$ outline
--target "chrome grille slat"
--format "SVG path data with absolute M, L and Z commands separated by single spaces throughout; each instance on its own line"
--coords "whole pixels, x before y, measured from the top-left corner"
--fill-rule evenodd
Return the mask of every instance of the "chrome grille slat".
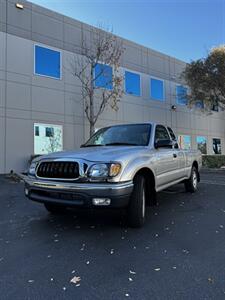
M 70 162 L 65 161 L 61 162 L 56 161 L 54 162 L 44 161 L 39 164 L 39 165 L 37 169 L 37 174 L 36 172 L 37 177 L 43 178 L 56 179 L 77 179 L 79 176 L 79 166 L 78 162 L 74 162 L 68 161 Z

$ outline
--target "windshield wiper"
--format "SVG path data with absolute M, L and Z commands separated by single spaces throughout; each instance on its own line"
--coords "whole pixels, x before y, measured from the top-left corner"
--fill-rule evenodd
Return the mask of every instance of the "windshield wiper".
M 113 143 L 108 143 L 104 145 L 107 146 L 124 146 L 122 145 L 127 146 L 125 145 L 130 146 L 138 146 L 138 144 L 132 143 L 126 143 L 120 142 L 117 142 Z
M 139 146 L 138 144 L 132 143 L 131 143 L 116 142 L 112 143 L 102 144 L 97 144 L 81 145 L 81 148 L 86 147 L 91 147 L 106 146 Z
M 104 144 L 93 144 L 85 145 L 86 144 L 80 146 L 81 148 L 86 147 L 92 147 L 105 146 Z

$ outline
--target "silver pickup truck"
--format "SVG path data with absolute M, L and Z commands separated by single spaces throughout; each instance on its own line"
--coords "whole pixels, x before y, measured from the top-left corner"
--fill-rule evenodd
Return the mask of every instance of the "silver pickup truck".
M 63 212 L 66 208 L 75 206 L 80 207 L 101 207 L 126 208 L 129 224 L 133 227 L 140 227 L 144 224 L 146 205 L 156 204 L 156 193 L 178 183 L 184 183 L 186 191 L 194 193 L 200 180 L 199 172 L 202 164 L 201 153 L 196 150 L 180 150 L 176 138 L 171 128 L 162 125 L 148 122 L 148 123 L 118 125 L 106 127 L 99 130 L 77 151 L 59 152 L 39 157 L 32 161 L 27 176 L 24 176 L 25 186 L 25 195 L 32 200 L 43 203 L 48 211 L 52 213 Z

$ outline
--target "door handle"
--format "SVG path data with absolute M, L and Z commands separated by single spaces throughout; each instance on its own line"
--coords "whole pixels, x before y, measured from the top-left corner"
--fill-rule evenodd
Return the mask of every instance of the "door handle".
M 177 158 L 177 154 L 173 153 L 173 157 L 176 158 Z

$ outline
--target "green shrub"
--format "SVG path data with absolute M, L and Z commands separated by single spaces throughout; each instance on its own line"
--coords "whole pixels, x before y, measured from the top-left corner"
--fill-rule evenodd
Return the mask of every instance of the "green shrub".
M 225 166 L 225 155 L 203 155 L 202 158 L 202 162 L 204 167 L 211 168 L 222 168 L 220 167 Z

